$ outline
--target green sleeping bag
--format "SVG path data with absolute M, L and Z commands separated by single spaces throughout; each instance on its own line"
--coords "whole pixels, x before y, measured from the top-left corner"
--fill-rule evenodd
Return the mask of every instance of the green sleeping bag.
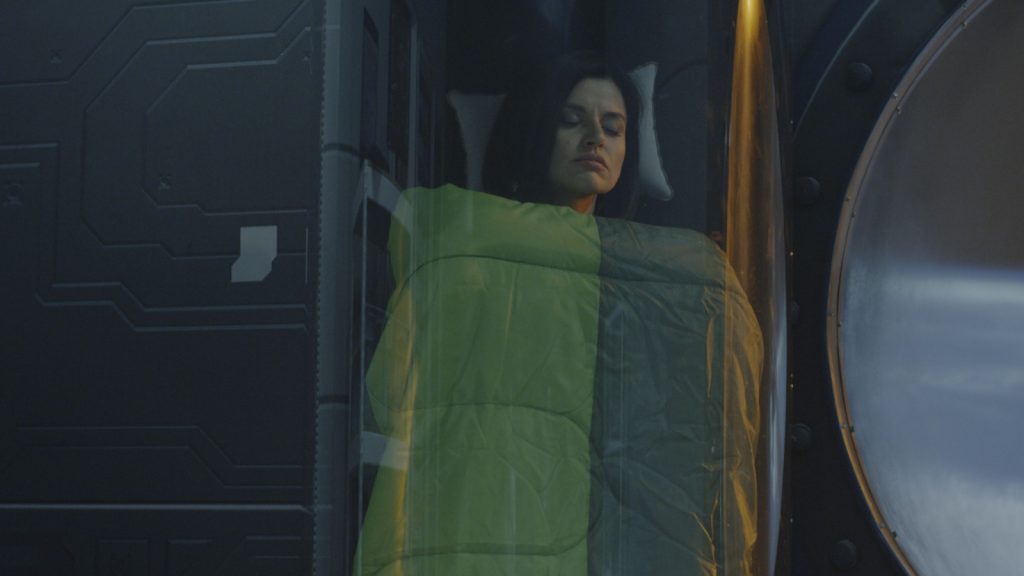
M 565 207 L 520 203 L 451 186 L 405 191 L 395 211 L 389 243 L 396 288 L 389 304 L 389 320 L 367 373 L 367 393 L 377 424 L 389 442 L 373 487 L 356 558 L 357 575 L 426 575 L 747 574 L 756 534 L 756 480 L 754 468 L 758 425 L 758 381 L 761 371 L 761 337 L 751 308 L 718 247 L 698 233 L 580 215 Z

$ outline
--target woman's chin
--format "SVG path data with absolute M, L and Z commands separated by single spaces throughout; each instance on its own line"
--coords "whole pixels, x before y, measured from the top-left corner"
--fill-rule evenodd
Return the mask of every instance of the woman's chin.
M 563 197 L 563 202 L 567 204 L 575 204 L 576 201 L 599 196 L 606 194 L 611 189 L 603 179 L 595 178 L 578 178 L 567 186 L 562 186 L 559 196 Z
M 573 195 L 577 197 L 588 196 L 601 195 L 608 192 L 611 188 L 603 179 L 594 174 L 583 175 L 582 181 L 577 183 L 573 190 Z

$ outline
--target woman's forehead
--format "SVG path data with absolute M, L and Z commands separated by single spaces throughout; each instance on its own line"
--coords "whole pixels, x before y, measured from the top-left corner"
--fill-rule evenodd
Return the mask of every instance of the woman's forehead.
M 596 110 L 602 113 L 617 113 L 625 117 L 626 113 L 624 100 L 620 90 L 611 79 L 603 78 L 584 78 L 574 86 L 567 98 L 566 104 L 580 107 L 586 110 Z

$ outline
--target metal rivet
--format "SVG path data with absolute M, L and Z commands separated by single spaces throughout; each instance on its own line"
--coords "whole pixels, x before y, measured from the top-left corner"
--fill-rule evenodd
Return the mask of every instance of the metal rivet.
M 857 564 L 858 558 L 857 546 L 851 540 L 844 539 L 837 542 L 833 545 L 829 555 L 832 565 L 837 569 L 843 571 L 850 570 Z
M 790 439 L 794 450 L 801 452 L 805 451 L 811 446 L 813 439 L 812 429 L 807 425 L 802 423 L 798 423 L 791 426 L 790 431 Z
M 846 87 L 856 92 L 862 92 L 871 86 L 871 79 L 874 78 L 874 71 L 868 66 L 860 61 L 855 61 L 855 63 L 850 63 L 846 68 Z
M 795 199 L 799 204 L 806 206 L 812 205 L 818 201 L 821 195 L 820 188 L 820 184 L 814 177 L 801 177 L 796 180 Z
M 846 67 L 845 74 L 845 79 L 846 85 L 851 91 L 858 92 L 862 92 L 870 87 L 873 77 L 873 71 L 871 67 L 863 62 L 852 62 Z

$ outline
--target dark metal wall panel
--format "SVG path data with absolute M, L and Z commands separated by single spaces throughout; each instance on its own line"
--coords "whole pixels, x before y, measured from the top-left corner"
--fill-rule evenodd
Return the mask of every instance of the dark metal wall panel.
M 0 559 L 3 574 L 20 575 L 70 576 L 82 574 L 111 575 L 187 575 L 250 576 L 254 574 L 292 575 L 309 573 L 309 542 L 305 534 L 309 515 L 299 506 L 286 506 L 275 509 L 176 505 L 157 506 L 36 506 L 4 510 L 5 532 Z M 8 526 L 18 528 L 13 533 Z
M 17 3 L 0 8 L 0 189 L 0 406 L 0 572 L 34 569 L 40 538 L 65 552 L 69 574 L 105 573 L 103 555 L 112 545 L 134 559 L 145 549 L 146 569 L 130 561 L 124 574 L 183 574 L 170 559 L 172 547 L 207 559 L 198 573 L 241 573 L 293 574 L 307 572 L 310 558 L 314 408 L 314 340 L 318 219 L 322 4 L 314 0 L 256 1 Z
M 780 39 L 787 67 L 792 70 L 797 70 L 807 54 L 812 48 L 812 42 L 820 36 L 819 32 L 839 1 L 840 0 L 776 0 L 768 3 L 776 7 L 780 11 L 783 24 L 783 34 Z

